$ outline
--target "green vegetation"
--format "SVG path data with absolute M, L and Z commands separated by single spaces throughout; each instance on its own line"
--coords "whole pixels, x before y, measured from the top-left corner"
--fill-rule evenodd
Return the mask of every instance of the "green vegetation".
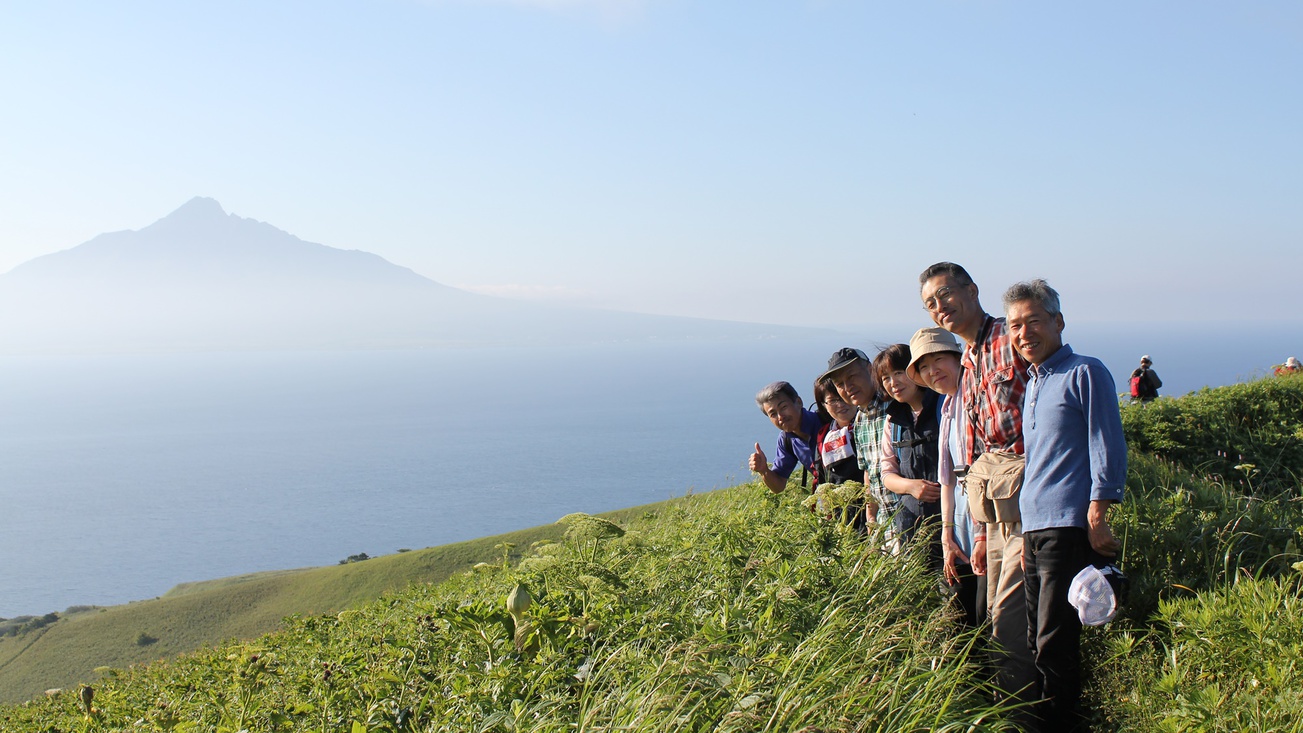
M 493 561 L 439 585 L 422 585 L 341 614 L 294 618 L 280 634 L 113 675 L 96 685 L 95 712 L 88 720 L 72 694 L 9 709 L 7 726 L 74 726 L 108 729 L 142 718 L 159 730 L 197 730 L 568 730 L 579 720 L 585 729 L 676 730 L 796 730 L 806 726 L 830 728 L 869 717 L 883 730 L 963 729 L 999 719 L 968 656 L 973 638 L 957 633 L 939 605 L 934 583 L 913 560 L 880 555 L 839 524 L 825 522 L 799 507 L 795 491 L 778 501 L 751 486 L 676 500 L 623 524 L 581 514 L 566 516 L 560 541 L 540 543 L 516 566 Z
M 373 601 L 385 592 L 402 589 L 415 582 L 437 582 L 484 560 L 502 561 L 499 547 L 505 540 L 521 544 L 562 535 L 558 527 L 540 527 L 498 536 L 372 559 L 365 563 L 253 574 L 179 585 L 158 599 L 105 608 L 73 607 L 60 614 L 12 619 L 0 625 L 0 701 L 17 702 L 40 694 L 48 688 L 66 688 L 96 679 L 99 667 L 121 667 L 162 659 L 234 639 L 250 639 L 279 628 L 285 616 L 337 612 Z M 141 633 L 157 640 L 150 645 L 137 644 Z
M 1303 588 L 1297 573 L 1288 577 L 1244 578 L 1190 598 L 1163 600 L 1153 621 L 1155 630 L 1148 639 L 1132 634 L 1111 634 L 1102 652 L 1107 660 L 1103 670 L 1129 682 L 1129 690 L 1120 690 L 1112 709 L 1121 730 L 1190 731 L 1297 731 L 1303 728 Z
M 1206 475 L 1251 488 L 1258 494 L 1265 489 L 1297 489 L 1303 473 L 1303 373 L 1216 388 L 1206 388 L 1177 399 L 1160 399 L 1146 405 L 1129 405 L 1122 413 L 1129 446 L 1134 451 L 1154 454 Z
M 0 728 L 9 731 L 593 731 L 856 731 L 999 730 L 1012 711 L 993 705 L 973 654 L 974 635 L 957 632 L 918 557 L 885 557 L 845 528 L 801 507 L 799 490 L 776 497 L 754 483 L 604 517 L 573 514 L 535 536 L 485 539 L 445 582 L 419 584 L 341 612 L 296 615 L 275 633 L 145 666 L 111 671 L 94 683 L 93 703 L 71 691 L 0 710 Z M 1133 448 L 1127 502 L 1114 514 L 1134 592 L 1122 618 L 1086 634 L 1090 703 L 1101 731 L 1174 731 L 1299 730 L 1303 725 L 1303 555 L 1303 501 L 1296 476 L 1303 475 L 1303 456 L 1279 440 L 1303 417 L 1303 378 L 1265 380 L 1124 409 Z M 353 574 L 356 583 L 394 563 L 427 556 L 428 549 L 270 578 L 305 593 L 329 571 Z M 170 635 L 163 616 L 124 627 L 122 639 L 132 647 L 141 635 L 159 637 L 146 653 L 160 657 Z M 180 591 L 154 604 L 232 595 L 254 580 Z M 1170 437 L 1178 428 L 1194 436 L 1205 419 L 1214 433 L 1212 458 Z M 122 609 L 111 609 L 59 620 L 38 632 L 42 638 Z
M 22 616 L 11 619 L 0 619 L 0 635 L 9 637 L 20 636 L 45 627 L 59 620 L 59 614 L 52 612 L 40 617 L 28 616 Z

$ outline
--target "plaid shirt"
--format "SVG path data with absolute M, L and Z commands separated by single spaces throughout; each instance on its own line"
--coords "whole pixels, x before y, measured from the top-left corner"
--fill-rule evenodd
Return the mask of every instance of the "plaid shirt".
M 887 417 L 884 403 L 877 401 L 869 410 L 859 409 L 853 427 L 853 431 L 858 465 L 866 472 L 866 487 L 869 494 L 879 505 L 879 517 L 890 514 L 899 500 L 898 495 L 885 489 L 881 477 L 880 452 L 877 448 L 881 443 L 887 423 Z
M 964 451 L 970 462 L 983 452 L 1009 452 L 1022 455 L 1024 451 L 1022 429 L 1022 406 L 1029 376 L 1029 364 L 1015 350 L 1004 320 L 986 315 L 977 343 L 967 346 L 961 359 L 964 369 L 961 383 L 962 405 L 968 418 L 966 427 Z

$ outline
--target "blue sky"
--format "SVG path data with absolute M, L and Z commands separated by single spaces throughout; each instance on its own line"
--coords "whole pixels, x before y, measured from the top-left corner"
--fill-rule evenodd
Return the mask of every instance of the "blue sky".
M 624 0 L 285 2 L 55 2 L 0 5 L 0 271 L 105 232 L 146 226 L 196 195 L 214 197 L 230 212 L 269 222 L 311 242 L 371 251 L 443 283 L 490 292 L 634 311 L 810 325 L 921 321 L 916 274 L 933 261 L 952 258 L 971 269 L 993 311 L 1002 288 L 1020 278 L 1045 277 L 1061 291 L 1070 320 L 1299 320 L 1297 273 L 1303 270 L 1303 6 L 1296 3 L 765 2 Z

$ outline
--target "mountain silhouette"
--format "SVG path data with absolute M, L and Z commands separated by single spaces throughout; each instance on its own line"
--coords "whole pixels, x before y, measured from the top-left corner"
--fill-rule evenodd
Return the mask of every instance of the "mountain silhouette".
M 229 214 L 213 198 L 195 197 L 159 221 L 141 229 L 103 234 L 73 248 L 33 259 L 0 276 L 0 352 L 165 351 L 169 350 L 402 348 L 459 345 L 539 344 L 628 340 L 734 339 L 798 334 L 806 329 L 551 306 L 480 295 L 443 285 L 368 252 L 340 249 L 305 241 L 266 223 Z

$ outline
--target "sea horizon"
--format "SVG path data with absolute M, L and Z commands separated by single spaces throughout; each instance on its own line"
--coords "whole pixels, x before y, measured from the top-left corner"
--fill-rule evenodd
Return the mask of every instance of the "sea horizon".
M 870 350 L 886 343 L 847 332 L 794 340 L 672 343 L 622 343 L 516 349 L 505 347 L 428 350 L 156 353 L 150 354 L 7 356 L 0 358 L 0 494 L 7 508 L 0 518 L 0 547 L 10 568 L 0 616 L 39 615 L 81 605 L 113 605 L 158 597 L 179 584 L 266 571 L 331 565 L 357 552 L 378 555 L 446 544 L 549 523 L 572 511 L 603 512 L 747 482 L 746 457 L 756 441 L 769 451 L 778 435 L 752 402 L 755 392 L 767 382 L 786 378 L 806 398 L 829 353 L 845 344 Z M 1065 339 L 1078 351 L 1104 359 L 1122 390 L 1141 353 L 1152 353 L 1167 396 L 1258 377 L 1293 353 L 1280 347 L 1278 326 L 1127 328 L 1070 323 Z M 882 328 L 905 341 L 909 331 Z

